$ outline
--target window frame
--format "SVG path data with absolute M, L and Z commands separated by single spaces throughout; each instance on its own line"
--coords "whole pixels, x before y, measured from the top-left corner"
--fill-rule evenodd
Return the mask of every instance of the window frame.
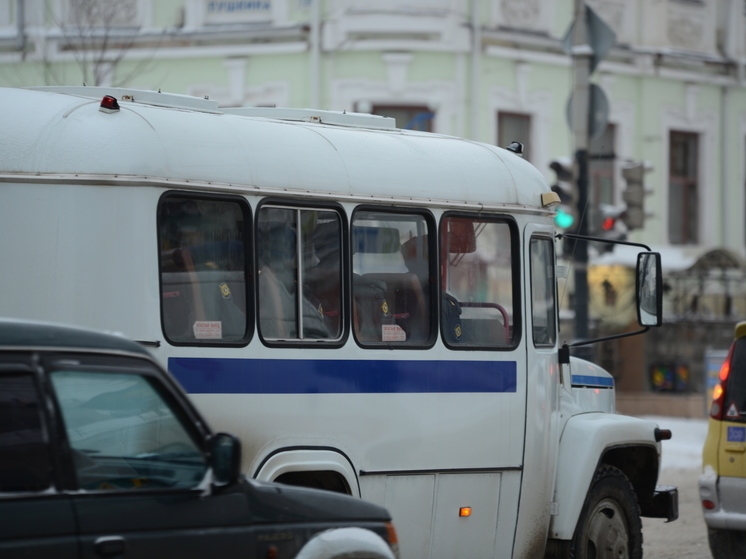
M 668 139 L 669 143 L 668 166 L 668 205 L 667 209 L 668 223 L 668 240 L 670 244 L 678 246 L 699 244 L 701 212 L 699 210 L 699 202 L 702 191 L 700 183 L 701 151 L 701 134 L 697 132 L 691 132 L 679 130 L 669 130 Z M 681 175 L 674 175 L 674 138 L 689 143 L 693 149 L 695 157 L 691 174 Z M 680 189 L 682 201 L 682 212 L 677 229 L 673 229 L 672 185 L 676 185 Z M 693 217 L 695 223 L 693 228 L 686 226 Z M 672 237 L 673 231 L 680 238 L 673 242 Z M 690 192 L 693 186 L 694 200 L 690 200 Z
M 352 327 L 352 336 L 359 347 L 366 349 L 381 350 L 426 350 L 433 347 L 438 337 L 439 319 L 439 308 L 437 300 L 440 296 L 440 290 L 438 284 L 438 249 L 436 236 L 438 232 L 436 221 L 431 211 L 426 208 L 418 207 L 385 206 L 370 204 L 364 204 L 355 207 L 350 218 L 349 229 L 351 236 L 356 216 L 361 212 L 372 212 L 397 215 L 413 215 L 423 217 L 427 228 L 429 257 L 428 265 L 431 281 L 435 277 L 435 284 L 428 302 L 429 323 L 430 333 L 425 342 L 420 344 L 409 344 L 405 342 L 379 342 L 373 343 L 361 341 L 355 334 Z M 352 308 L 352 302 L 354 298 L 353 283 L 353 264 L 352 244 L 350 241 L 347 251 L 349 263 L 346 273 L 349 287 L 350 285 L 348 303 Z M 351 309 L 347 321 L 351 324 Z
M 498 110 L 496 117 L 496 141 L 498 147 L 505 148 L 513 141 L 518 141 L 522 143 L 523 147 L 523 158 L 531 162 L 532 129 L 534 116 L 530 113 L 524 113 L 516 111 L 508 111 Z M 522 120 L 527 123 L 527 136 L 524 142 L 516 138 L 506 139 L 503 135 L 505 132 L 504 118 L 514 118 Z
M 34 354 L 30 352 L 8 351 L 10 352 L 1 351 L 0 356 L 0 378 L 7 375 L 16 376 L 28 376 L 36 394 L 37 408 L 42 443 L 46 450 L 48 473 L 48 486 L 42 489 L 34 490 L 0 491 L 0 499 L 13 499 L 34 497 L 42 495 L 57 495 L 60 489 L 65 487 L 62 471 L 63 464 L 57 451 L 58 439 L 52 435 L 54 424 L 50 417 L 47 396 L 40 378 L 40 373 L 38 368 L 35 364 Z
M 416 128 L 400 128 L 396 122 L 397 129 L 433 133 L 435 130 L 435 120 L 437 117 L 437 111 L 431 109 L 425 104 L 412 104 L 392 103 L 393 104 L 380 103 L 382 104 L 374 103 L 370 110 L 370 114 L 393 118 L 385 111 L 398 111 L 415 113 L 405 125 L 408 124 L 419 115 L 433 115 L 423 120 L 425 123 L 424 129 Z
M 349 336 L 350 324 L 350 294 L 349 279 L 347 271 L 350 267 L 348 263 L 349 243 L 348 233 L 349 229 L 347 217 L 344 207 L 338 203 L 331 202 L 325 203 L 308 200 L 288 199 L 280 197 L 266 197 L 261 200 L 255 210 L 255 217 L 252 230 L 252 246 L 254 269 L 253 296 L 256 330 L 257 336 L 266 347 L 331 349 L 344 346 Z M 341 237 L 340 256 L 341 308 L 343 315 L 341 322 L 341 332 L 339 338 L 329 339 L 302 339 L 298 338 L 290 340 L 267 339 L 262 335 L 259 314 L 261 302 L 259 298 L 258 255 L 258 247 L 257 242 L 260 210 L 267 206 L 276 207 L 280 209 L 329 211 L 337 213 L 340 218 Z
M 523 329 L 522 303 L 523 299 L 522 295 L 521 272 L 522 267 L 520 234 L 517 222 L 513 216 L 499 213 L 493 214 L 473 213 L 462 211 L 447 211 L 442 214 L 438 227 L 438 259 L 440 259 L 441 250 L 440 241 L 443 227 L 447 218 L 463 218 L 493 223 L 504 223 L 508 225 L 511 236 L 511 249 L 512 261 L 511 280 L 513 287 L 513 328 L 514 336 L 511 344 L 502 347 L 498 346 L 465 346 L 447 343 L 441 327 L 441 341 L 447 348 L 457 351 L 493 351 L 504 352 L 513 351 L 521 345 Z M 442 294 L 443 272 L 443 266 L 446 264 L 439 261 L 438 280 L 438 289 Z M 437 319 L 440 326 L 440 308 Z
M 540 234 L 532 234 L 529 240 L 529 283 L 531 286 L 530 302 L 531 312 L 531 337 L 534 347 L 546 349 L 556 347 L 558 342 L 559 326 L 559 314 L 557 284 L 556 267 L 556 256 L 554 240 L 548 236 Z M 537 343 L 534 334 L 535 323 L 534 320 L 535 315 L 534 310 L 534 285 L 533 281 L 534 275 L 534 271 L 532 258 L 534 241 L 538 241 L 545 242 L 550 247 L 551 255 L 551 264 L 553 271 L 552 289 L 553 297 L 552 320 L 553 318 L 553 332 L 554 340 L 550 343 Z M 549 312 L 546 317 L 549 318 Z
M 159 292 L 159 314 L 161 329 L 164 338 L 170 345 L 180 347 L 244 347 L 248 345 L 254 336 L 255 324 L 254 273 L 253 240 L 254 228 L 251 209 L 246 199 L 240 196 L 186 191 L 170 190 L 163 193 L 159 198 L 156 210 L 156 237 Z M 189 198 L 197 200 L 231 202 L 237 203 L 241 210 L 244 221 L 243 243 L 245 299 L 246 329 L 245 336 L 241 340 L 227 341 L 208 339 L 201 341 L 179 341 L 171 340 L 166 331 L 164 316 L 163 279 L 163 272 L 161 262 L 161 228 L 163 223 L 162 208 L 166 201 L 171 198 Z

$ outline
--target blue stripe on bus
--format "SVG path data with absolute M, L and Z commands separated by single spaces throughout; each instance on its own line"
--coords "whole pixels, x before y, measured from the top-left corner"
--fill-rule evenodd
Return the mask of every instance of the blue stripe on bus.
M 421 361 L 399 360 L 314 360 L 195 358 L 177 358 L 168 359 L 168 368 L 188 393 L 201 394 L 283 394 L 338 393 L 515 393 L 517 385 L 516 361 Z
M 596 387 L 614 387 L 614 382 L 613 378 L 604 376 L 576 375 L 572 375 L 572 385 L 578 385 Z

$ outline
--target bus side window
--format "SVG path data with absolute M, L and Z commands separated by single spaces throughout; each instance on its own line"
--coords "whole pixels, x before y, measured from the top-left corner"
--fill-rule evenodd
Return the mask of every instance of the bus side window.
M 279 207 L 267 205 L 261 207 L 257 214 L 257 249 L 259 328 L 263 339 L 275 342 L 313 340 L 340 340 L 342 333 L 341 217 L 336 211 Z
M 518 334 L 514 315 L 518 290 L 515 271 L 517 263 L 513 251 L 513 235 L 509 223 L 494 219 L 476 218 L 445 215 L 442 221 L 440 231 L 441 271 L 441 328 L 444 341 L 450 348 L 461 349 L 477 347 L 496 348 L 512 346 Z
M 431 323 L 431 293 L 434 289 L 434 264 L 429 256 L 428 237 L 429 228 L 426 216 L 417 214 L 371 211 L 358 211 L 354 214 L 352 223 L 353 301 L 352 325 L 357 341 L 364 345 L 385 345 L 422 346 L 430 343 L 434 329 Z
M 164 333 L 168 340 L 175 343 L 197 344 L 245 341 L 248 337 L 250 324 L 247 309 L 247 295 L 246 272 L 248 268 L 246 251 L 249 214 L 247 205 L 241 200 L 168 194 L 162 198 L 158 209 L 162 321 Z
M 532 332 L 533 341 L 535 346 L 554 346 L 556 339 L 556 285 L 554 273 L 554 262 L 553 241 L 548 238 L 533 237 L 530 242 L 531 288 Z

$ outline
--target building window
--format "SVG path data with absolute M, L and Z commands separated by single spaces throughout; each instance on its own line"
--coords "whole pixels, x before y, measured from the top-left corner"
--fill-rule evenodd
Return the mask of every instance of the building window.
M 592 207 L 602 204 L 614 205 L 615 201 L 614 169 L 615 153 L 615 126 L 609 123 L 602 135 L 590 141 L 589 181 L 590 185 L 590 203 Z
M 404 129 L 428 132 L 433 132 L 433 121 L 435 117 L 435 113 L 425 106 L 387 105 L 373 105 L 371 113 L 377 115 L 389 117 L 395 119 L 397 128 Z
M 524 147 L 524 158 L 530 161 L 530 133 L 531 119 L 530 115 L 504 112 L 498 112 L 497 146 L 505 148 L 513 142 L 520 142 Z
M 670 132 L 669 172 L 669 214 L 668 218 L 669 240 L 671 244 L 692 244 L 698 242 L 698 230 L 699 226 L 698 213 L 698 134 L 675 132 Z

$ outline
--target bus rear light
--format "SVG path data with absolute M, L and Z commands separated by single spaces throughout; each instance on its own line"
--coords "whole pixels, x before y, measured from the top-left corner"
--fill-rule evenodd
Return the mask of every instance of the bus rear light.
M 707 500 L 703 500 L 702 503 L 703 508 L 707 509 L 708 510 L 712 510 L 715 508 L 715 504 L 711 501 Z
M 461 507 L 459 510 L 459 517 L 470 517 L 472 514 L 472 508 L 470 507 Z
M 119 111 L 120 109 L 117 99 L 114 97 L 109 95 L 105 95 L 102 99 L 99 109 L 101 111 L 110 114 Z

